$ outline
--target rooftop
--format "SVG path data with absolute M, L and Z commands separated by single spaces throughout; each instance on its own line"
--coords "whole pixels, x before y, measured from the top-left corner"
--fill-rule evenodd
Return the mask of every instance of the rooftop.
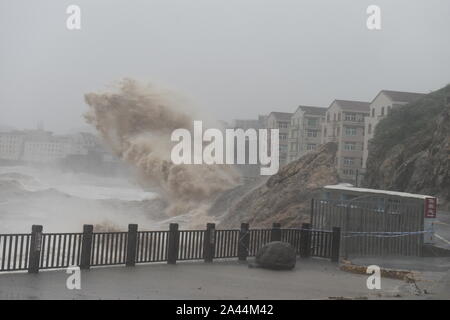
M 270 116 L 272 115 L 278 120 L 290 120 L 290 119 L 293 114 L 294 113 L 278 112 L 272 112 L 268 115 Z
M 395 91 L 387 90 L 383 90 L 378 94 L 383 93 L 389 97 L 389 98 L 395 102 L 403 102 L 410 103 L 415 101 L 419 99 L 425 95 L 426 94 L 420 93 L 409 92 Z
M 343 110 L 351 111 L 368 112 L 370 111 L 370 103 L 368 102 L 359 101 L 347 100 L 334 100 L 334 102 L 340 106 Z
M 306 106 L 300 105 L 297 109 L 297 110 L 301 109 L 302 110 L 307 114 L 318 115 L 324 115 L 326 114 L 327 108 L 323 107 L 311 106 Z

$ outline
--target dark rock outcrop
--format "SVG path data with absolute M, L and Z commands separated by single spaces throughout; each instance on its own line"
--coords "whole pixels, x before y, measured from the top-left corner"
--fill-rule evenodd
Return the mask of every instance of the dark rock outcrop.
M 445 101 L 450 95 L 450 85 L 442 89 L 427 95 L 423 98 L 414 103 L 393 109 L 390 115 L 381 121 L 377 126 L 375 136 L 369 144 L 369 155 L 367 163 L 367 173 L 363 182 L 366 187 L 433 195 L 439 197 L 440 209 L 450 209 L 450 106 Z
M 279 241 L 275 241 L 266 244 L 258 251 L 256 256 L 255 263 L 248 266 L 253 267 L 257 267 L 276 270 L 290 270 L 294 268 L 296 263 L 296 252 L 294 248 L 288 243 L 283 242 Z
M 318 196 L 323 186 L 329 184 L 335 184 L 339 182 L 337 171 L 334 166 L 335 162 L 337 147 L 335 143 L 329 143 L 322 146 L 315 152 L 309 154 L 281 168 L 279 172 L 255 187 L 254 186 L 245 192 L 229 192 L 236 196 L 226 201 L 219 197 L 211 210 L 217 217 L 217 207 L 223 207 L 219 204 L 228 203 L 229 207 L 225 209 L 220 227 L 238 227 L 243 222 L 248 222 L 252 228 L 259 227 L 269 227 L 275 222 L 281 223 L 283 227 L 299 226 L 304 222 L 308 222 L 310 217 L 310 204 L 313 197 Z

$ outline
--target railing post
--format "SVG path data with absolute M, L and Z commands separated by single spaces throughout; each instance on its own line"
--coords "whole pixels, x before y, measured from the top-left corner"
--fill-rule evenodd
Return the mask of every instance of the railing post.
M 39 271 L 41 251 L 42 239 L 42 233 L 43 227 L 40 225 L 34 225 L 32 226 L 30 246 L 29 257 L 28 273 L 38 273 Z
M 138 229 L 138 225 L 136 224 L 129 224 L 128 226 L 127 245 L 126 266 L 135 266 L 136 258 L 137 245 Z
M 340 243 L 341 231 L 339 227 L 333 227 L 332 231 L 332 238 L 331 257 L 331 261 L 334 262 L 339 262 L 340 252 Z
M 250 239 L 249 228 L 249 224 L 247 223 L 242 223 L 239 235 L 238 250 L 238 257 L 239 261 L 246 261 L 247 258 L 249 253 L 249 245 Z
M 311 225 L 308 223 L 302 223 L 302 228 L 300 232 L 300 256 L 303 258 L 307 258 L 311 256 Z
M 204 250 L 203 254 L 205 263 L 206 262 L 212 262 L 214 257 L 215 252 L 215 240 L 216 242 L 215 235 L 215 224 L 213 223 L 208 223 L 207 226 L 205 233 L 204 242 Z
M 93 225 L 83 225 L 82 245 L 81 246 L 80 268 L 80 269 L 84 269 L 86 270 L 90 268 L 91 260 L 92 241 L 93 235 Z
M 269 241 L 281 241 L 281 224 L 279 223 L 273 223 L 273 225 L 271 231 L 271 240 Z
M 179 230 L 178 232 L 179 225 L 176 223 L 171 223 L 169 227 L 168 242 L 168 258 L 167 263 L 170 264 L 176 264 L 177 258 L 178 258 L 179 240 Z

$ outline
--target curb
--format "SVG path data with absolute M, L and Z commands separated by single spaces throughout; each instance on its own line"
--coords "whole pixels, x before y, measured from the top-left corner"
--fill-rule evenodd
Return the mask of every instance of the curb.
M 416 272 L 405 270 L 388 269 L 384 268 L 380 268 L 381 276 L 385 278 L 389 278 L 394 279 L 401 280 L 405 281 L 409 283 L 414 283 L 419 280 L 419 274 Z M 362 274 L 367 275 L 367 266 L 357 265 L 351 263 L 351 261 L 344 261 L 339 267 L 340 270 L 347 272 L 358 274 Z

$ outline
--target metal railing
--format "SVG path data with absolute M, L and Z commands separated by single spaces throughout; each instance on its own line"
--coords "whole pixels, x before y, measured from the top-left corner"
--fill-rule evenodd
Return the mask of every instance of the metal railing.
M 25 270 L 28 268 L 28 264 L 30 241 L 30 234 L 0 234 L 0 271 Z
M 171 224 L 168 231 L 138 231 L 138 226 L 130 223 L 128 232 L 93 232 L 93 225 L 85 225 L 82 233 L 42 233 L 42 226 L 33 226 L 31 234 L 0 234 L 0 272 L 27 270 L 31 273 L 36 273 L 41 269 L 54 269 L 78 266 L 82 269 L 88 269 L 95 266 L 122 265 L 133 266 L 137 263 L 165 262 L 173 264 L 178 260 L 203 260 L 211 263 L 213 259 L 234 258 L 245 261 L 247 257 L 256 256 L 258 251 L 267 243 L 273 241 L 282 241 L 290 243 L 301 257 L 317 256 L 331 259 L 336 262 L 339 257 L 339 245 L 340 235 L 338 231 L 312 230 L 309 224 L 303 224 L 301 228 L 283 229 L 276 222 L 271 229 L 250 229 L 248 224 L 243 223 L 240 229 L 215 230 L 215 224 L 207 224 L 206 230 L 178 230 L 178 224 Z

